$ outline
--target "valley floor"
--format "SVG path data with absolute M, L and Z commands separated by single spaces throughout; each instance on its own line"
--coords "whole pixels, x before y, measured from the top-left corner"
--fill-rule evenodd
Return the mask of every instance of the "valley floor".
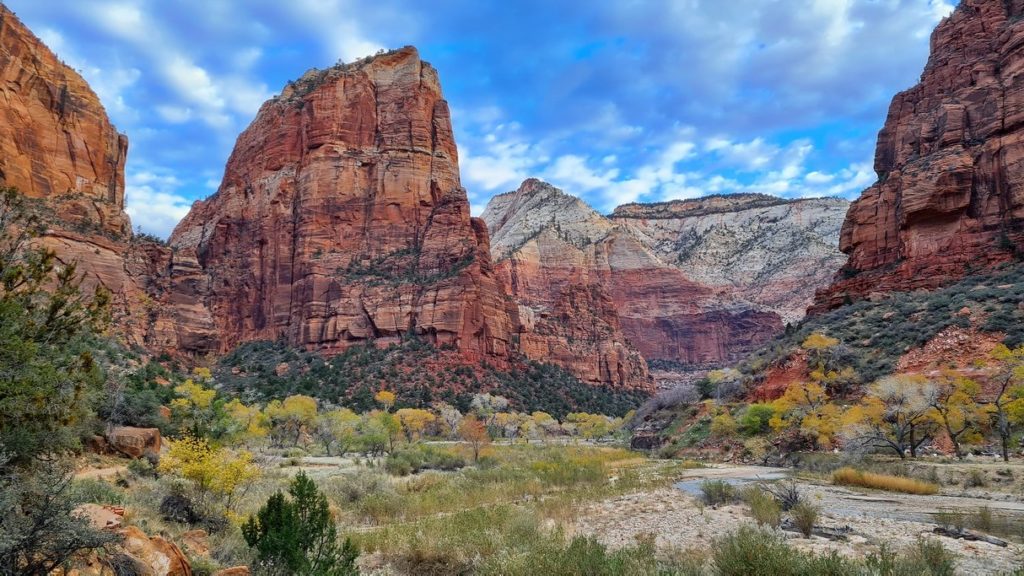
M 958 557 L 958 572 L 964 574 L 1008 574 L 1024 565 L 1024 546 L 1019 538 L 1021 525 L 1024 521 L 1024 504 L 1018 495 L 994 492 L 971 495 L 943 494 L 924 496 L 851 489 L 828 485 L 805 477 L 796 481 L 801 493 L 822 510 L 818 525 L 830 528 L 850 527 L 853 531 L 844 543 L 816 536 L 806 539 L 795 533 L 785 532 L 791 545 L 799 550 L 821 553 L 834 550 L 845 556 L 860 558 L 886 544 L 897 549 L 911 545 L 920 537 L 936 538 Z M 593 536 L 610 547 L 633 545 L 639 540 L 654 534 L 658 548 L 667 551 L 707 550 L 714 540 L 754 522 L 745 503 L 712 507 L 704 505 L 695 487 L 704 479 L 725 479 L 739 483 L 775 479 L 787 473 L 786 469 L 719 465 L 711 468 L 686 471 L 677 486 L 636 492 L 603 500 L 584 509 L 575 525 L 577 533 Z M 953 511 L 968 515 L 985 506 L 989 507 L 995 517 L 1014 523 L 1018 539 L 1005 548 L 984 542 L 971 542 L 935 535 L 934 515 L 942 511 Z M 1015 465 L 1016 474 L 1024 473 L 1024 466 Z

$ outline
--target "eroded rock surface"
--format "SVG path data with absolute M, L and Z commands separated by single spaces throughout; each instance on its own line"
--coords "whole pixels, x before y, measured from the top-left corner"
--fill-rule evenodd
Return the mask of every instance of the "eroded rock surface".
M 1024 251 L 1024 74 L 1024 3 L 1019 1 L 963 0 L 951 16 L 938 25 L 931 38 L 931 54 L 918 85 L 895 96 L 876 147 L 875 168 L 880 181 L 863 192 L 851 208 L 842 229 L 841 248 L 850 257 L 829 288 L 817 296 L 816 311 L 830 308 L 876 293 L 943 286 L 969 273 L 1020 257 Z

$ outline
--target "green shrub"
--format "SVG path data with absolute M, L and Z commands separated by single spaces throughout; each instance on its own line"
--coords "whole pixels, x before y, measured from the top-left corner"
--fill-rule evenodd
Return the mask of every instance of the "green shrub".
M 917 567 L 925 568 L 924 573 L 934 576 L 954 576 L 956 559 L 954 554 L 945 549 L 943 545 L 937 539 L 919 538 L 916 543 L 906 554 L 906 562 Z
M 769 404 L 758 403 L 749 405 L 739 420 L 739 428 L 742 433 L 749 436 L 765 433 L 769 431 L 769 421 L 774 415 L 774 408 Z
M 985 505 L 976 510 L 971 519 L 971 523 L 974 528 L 984 531 L 990 531 L 993 527 L 993 516 L 991 508 L 989 506 Z
M 782 509 L 774 496 L 756 486 L 752 486 L 743 491 L 743 498 L 750 507 L 751 515 L 759 525 L 766 526 L 774 528 L 780 526 Z
M 390 475 L 403 476 L 419 472 L 426 469 L 443 470 L 456 470 L 465 466 L 466 462 L 463 457 L 453 452 L 429 446 L 421 445 L 412 448 L 396 450 L 390 453 L 384 464 L 385 469 Z
M 345 576 L 359 574 L 355 562 L 359 552 L 348 538 L 339 546 L 337 540 L 337 533 L 326 498 L 304 472 L 299 472 L 290 485 L 288 492 L 292 499 L 286 499 L 280 491 L 273 495 L 255 516 L 250 517 L 242 527 L 242 532 L 249 546 L 255 549 L 260 566 L 278 572 L 295 574 Z
M 790 511 L 794 523 L 800 532 L 807 538 L 811 536 L 816 521 L 817 521 L 819 510 L 817 506 L 805 500 L 795 505 Z
M 971 469 L 965 477 L 964 484 L 965 488 L 978 487 L 985 487 L 988 483 L 984 471 L 977 469 Z
M 98 479 L 84 478 L 72 482 L 69 492 L 69 496 L 73 501 L 81 503 L 92 503 L 106 505 L 119 505 L 124 503 L 124 494 L 114 486 L 103 480 Z
M 799 552 L 789 547 L 777 533 L 748 526 L 744 526 L 735 532 L 715 541 L 711 549 L 717 574 L 724 576 L 783 576 L 800 574 L 804 558 Z
M 703 498 L 706 504 L 713 506 L 730 503 L 734 501 L 735 497 L 735 489 L 733 485 L 724 480 L 709 479 L 703 481 L 700 486 Z

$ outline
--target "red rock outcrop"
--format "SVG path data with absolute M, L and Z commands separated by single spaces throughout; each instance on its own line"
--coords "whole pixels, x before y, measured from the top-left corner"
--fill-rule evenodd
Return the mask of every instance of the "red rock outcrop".
M 120 237 L 130 233 L 130 223 L 124 211 L 124 167 L 128 140 L 112 126 L 95 94 L 81 76 L 65 65 L 4 6 L 0 3 L 0 92 L 4 96 L 0 114 L 0 184 L 17 187 L 27 197 L 44 199 L 63 222 L 86 230 Z
M 193 278 L 177 288 L 179 303 L 197 302 L 191 310 L 179 313 L 203 326 L 188 332 L 178 346 L 193 352 L 223 352 L 246 340 L 281 340 L 329 353 L 369 339 L 384 345 L 414 333 L 439 345 L 453 345 L 469 360 L 507 358 L 518 322 L 491 265 L 486 226 L 470 218 L 467 195 L 460 185 L 457 154 L 448 112 L 435 69 L 420 60 L 416 49 L 409 47 L 348 65 L 309 72 L 263 106 L 254 122 L 240 135 L 217 194 L 195 206 L 170 237 L 177 257 L 188 259 Z
M 152 328 L 146 305 L 148 287 L 169 267 L 157 263 L 170 258 L 170 251 L 154 244 L 135 242 L 132 238 L 130 220 L 124 210 L 124 171 L 128 142 L 111 124 L 97 96 L 79 74 L 61 62 L 10 10 L 0 3 L 0 181 L 0 185 L 14 187 L 31 200 L 45 220 L 47 231 L 38 242 L 54 250 L 62 263 L 76 262 L 86 291 L 101 285 L 112 293 L 117 324 L 129 342 L 142 345 Z
M 106 439 L 110 448 L 126 456 L 133 458 L 140 458 L 149 454 L 156 455 L 161 451 L 162 438 L 158 428 L 141 428 L 120 426 L 112 428 L 106 435 Z
M 878 292 L 938 287 L 975 271 L 1024 255 L 1024 73 L 1024 1 L 962 0 L 956 10 L 936 28 L 931 37 L 931 55 L 918 85 L 894 97 L 884 126 L 878 137 L 874 167 L 880 179 L 851 206 L 843 227 L 840 247 L 850 257 L 829 288 L 818 294 L 814 310 L 821 311 Z

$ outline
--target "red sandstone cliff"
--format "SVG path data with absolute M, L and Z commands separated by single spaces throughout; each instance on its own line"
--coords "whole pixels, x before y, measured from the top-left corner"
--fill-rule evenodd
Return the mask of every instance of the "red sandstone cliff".
M 86 290 L 100 284 L 112 292 L 116 322 L 132 344 L 142 344 L 152 326 L 146 307 L 146 286 L 151 282 L 143 271 L 159 272 L 166 268 L 154 263 L 169 257 L 169 251 L 157 246 L 132 241 L 130 221 L 124 210 L 124 170 L 128 141 L 114 129 L 99 99 L 79 74 L 61 62 L 13 13 L 0 3 L 0 180 L 0 185 L 15 187 L 24 195 L 37 201 L 35 205 L 44 213 L 48 231 L 38 242 L 54 250 L 64 263 L 77 262 Z
M 817 294 L 815 310 L 821 311 L 876 292 L 938 287 L 973 271 L 1013 259 L 1024 253 L 1024 21 L 1024 0 L 962 0 L 952 15 L 937 26 L 931 38 L 931 55 L 918 85 L 894 97 L 885 125 L 878 138 L 874 167 L 880 179 L 851 206 L 842 230 L 841 248 L 850 257 L 829 288 Z
M 518 323 L 515 312 L 492 268 L 486 225 L 470 218 L 467 196 L 460 184 L 456 146 L 436 71 L 411 47 L 351 64 L 309 72 L 263 106 L 254 122 L 240 135 L 217 194 L 197 204 L 171 235 L 170 243 L 197 274 L 176 289 L 182 301 L 190 288 L 199 304 L 191 315 L 212 325 L 191 335 L 184 347 L 194 352 L 227 350 L 241 342 L 258 339 L 285 339 L 293 344 L 330 352 L 368 339 L 387 344 L 414 333 L 439 345 L 453 345 L 468 359 L 504 360 L 509 354 Z

